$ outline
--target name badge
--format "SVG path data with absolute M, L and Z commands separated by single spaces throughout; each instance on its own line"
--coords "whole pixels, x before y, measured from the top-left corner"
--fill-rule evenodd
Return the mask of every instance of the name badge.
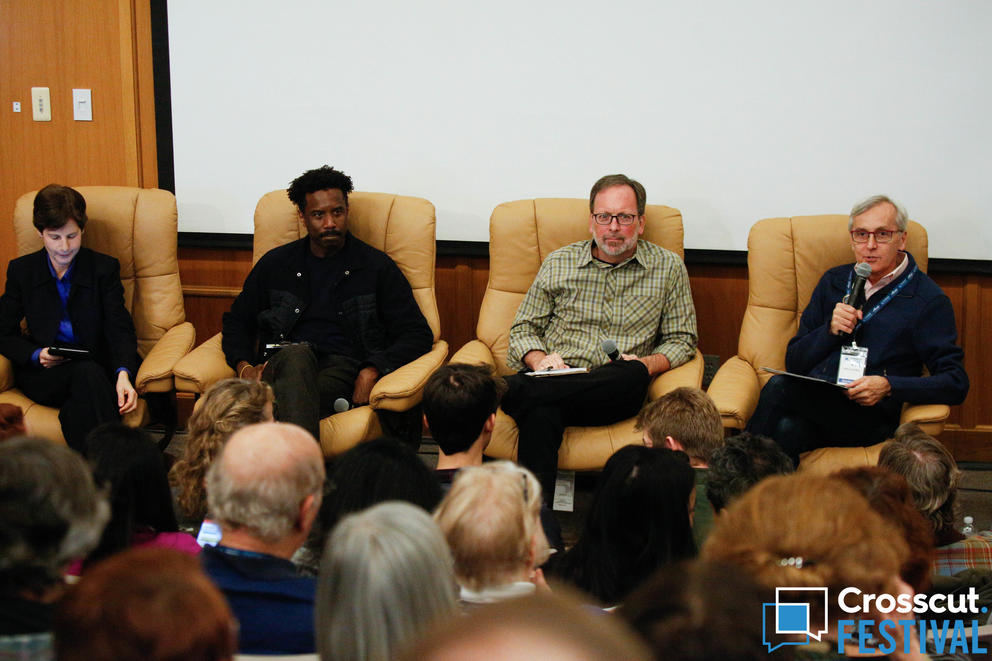
M 867 362 L 868 350 L 866 347 L 859 347 L 853 344 L 849 346 L 842 346 L 841 351 L 837 380 L 837 384 L 845 386 L 864 376 Z

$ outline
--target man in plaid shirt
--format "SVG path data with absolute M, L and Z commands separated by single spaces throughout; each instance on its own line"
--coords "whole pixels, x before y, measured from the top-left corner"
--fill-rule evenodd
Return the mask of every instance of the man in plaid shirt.
M 591 189 L 589 228 L 592 238 L 563 247 L 548 255 L 516 313 L 509 337 L 508 364 L 524 372 L 573 367 L 587 367 L 590 372 L 541 380 L 521 375 L 510 376 L 502 409 L 514 418 L 519 428 L 518 461 L 538 476 L 547 499 L 553 498 L 558 452 L 565 426 L 603 426 L 631 417 L 640 411 L 651 377 L 691 360 L 696 348 L 696 321 L 687 272 L 681 259 L 670 251 L 638 238 L 644 233 L 646 194 L 643 186 L 623 174 L 603 176 Z M 601 348 L 604 340 L 614 340 L 621 354 L 613 361 Z

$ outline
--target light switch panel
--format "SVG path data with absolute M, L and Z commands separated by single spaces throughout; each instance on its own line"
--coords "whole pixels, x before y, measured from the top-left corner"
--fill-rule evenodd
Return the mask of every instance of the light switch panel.
M 73 116 L 76 121 L 93 121 L 91 89 L 72 89 L 73 103 Z
M 48 87 L 31 87 L 33 121 L 51 121 L 50 93 Z

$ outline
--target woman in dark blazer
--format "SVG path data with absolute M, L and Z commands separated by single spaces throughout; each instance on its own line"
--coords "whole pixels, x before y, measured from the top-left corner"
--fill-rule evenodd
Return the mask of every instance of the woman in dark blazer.
M 13 363 L 16 387 L 37 403 L 60 408 L 59 418 L 64 436 L 71 447 L 85 453 L 85 436 L 100 423 L 116 420 L 137 406 L 137 394 L 130 379 L 137 369 L 138 357 L 134 324 L 125 306 L 118 260 L 80 246 L 86 221 L 86 202 L 78 190 L 53 184 L 39 191 L 34 201 L 33 222 L 44 243 L 44 249 L 13 260 L 8 264 L 6 289 L 0 300 L 0 352 Z M 68 358 L 55 355 L 49 349 L 54 346 L 86 349 L 90 354 L 83 358 Z M 22 320 L 26 321 L 26 332 L 21 331 Z

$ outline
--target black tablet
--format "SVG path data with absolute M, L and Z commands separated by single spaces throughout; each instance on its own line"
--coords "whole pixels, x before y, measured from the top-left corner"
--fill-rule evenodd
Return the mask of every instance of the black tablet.
M 68 358 L 86 358 L 90 356 L 89 350 L 69 347 L 52 346 L 47 349 L 50 355 Z

